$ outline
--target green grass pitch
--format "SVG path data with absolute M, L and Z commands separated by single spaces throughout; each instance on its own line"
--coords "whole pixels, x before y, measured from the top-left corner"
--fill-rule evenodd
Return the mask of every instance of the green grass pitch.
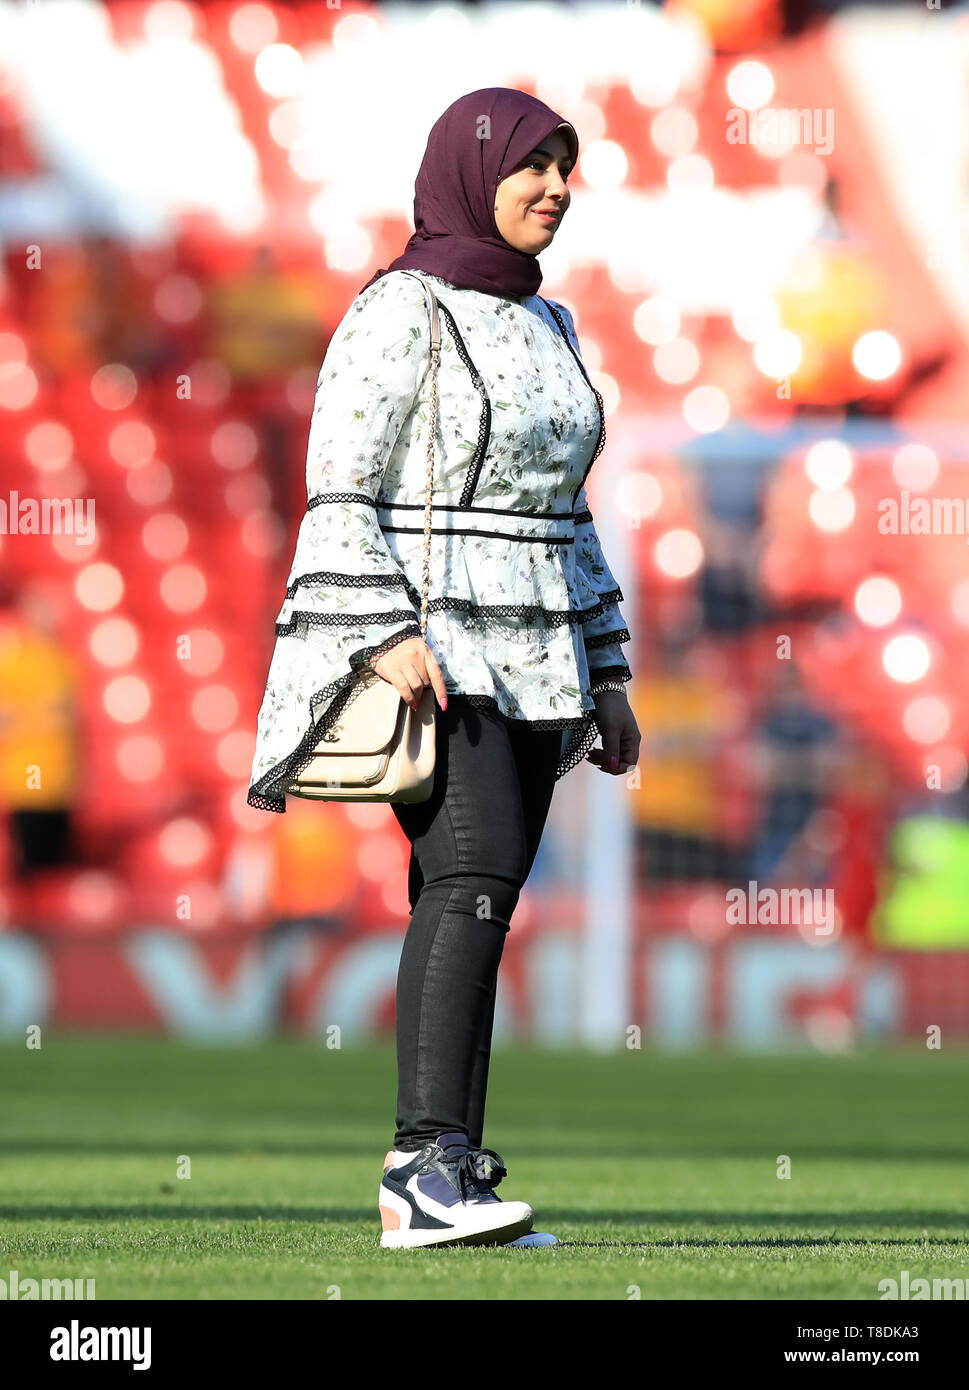
M 501 1153 L 509 1170 L 500 1194 L 532 1203 L 537 1228 L 554 1231 L 563 1243 L 554 1250 L 473 1249 L 381 1251 L 376 1201 L 382 1158 L 392 1140 L 396 1081 L 391 1045 L 334 1049 L 302 1040 L 210 1047 L 146 1037 L 45 1034 L 39 1051 L 7 1041 L 0 1050 L 0 1277 L 95 1277 L 97 1298 L 234 1299 L 872 1299 L 884 1277 L 969 1278 L 969 1120 L 965 1050 L 903 1047 L 838 1056 L 625 1051 L 604 1055 L 501 1048 L 493 1057 L 486 1144 Z M 790 1157 L 790 1178 L 777 1176 L 780 1156 Z M 177 1176 L 180 1155 L 190 1159 L 190 1178 Z

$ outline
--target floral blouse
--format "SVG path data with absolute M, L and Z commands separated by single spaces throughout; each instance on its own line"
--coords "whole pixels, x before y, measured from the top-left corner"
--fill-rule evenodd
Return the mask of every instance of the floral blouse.
M 426 640 L 440 666 L 448 692 L 460 693 L 492 716 L 563 733 L 558 778 L 583 759 L 597 738 L 592 680 L 632 678 L 620 645 L 631 640 L 618 604 L 624 597 L 603 556 L 583 485 L 605 438 L 601 399 L 586 375 L 570 313 L 535 294 L 519 301 L 456 286 L 420 271 L 438 299 L 441 334 Z M 335 721 L 357 676 L 393 645 L 420 632 L 429 402 L 430 322 L 421 284 L 410 273 L 386 273 L 357 296 L 333 334 L 319 375 L 306 456 L 307 507 L 300 525 L 258 720 L 248 805 L 284 813 L 286 783 L 305 767 L 322 735 Z

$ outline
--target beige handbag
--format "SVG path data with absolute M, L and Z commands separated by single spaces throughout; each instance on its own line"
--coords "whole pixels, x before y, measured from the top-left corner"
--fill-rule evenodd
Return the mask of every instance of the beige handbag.
M 284 788 L 288 794 L 309 799 L 416 802 L 429 799 L 434 781 L 436 696 L 430 684 L 424 688 L 415 713 L 392 685 L 373 671 L 362 673 L 351 688 L 350 695 L 335 724 L 322 737 L 307 766 Z M 437 422 L 437 374 L 440 350 L 440 331 L 437 301 L 430 286 L 418 275 L 414 275 L 423 287 L 430 317 L 430 416 L 428 440 L 424 532 L 424 553 L 420 626 L 422 638 L 426 640 L 433 475 L 433 446 Z

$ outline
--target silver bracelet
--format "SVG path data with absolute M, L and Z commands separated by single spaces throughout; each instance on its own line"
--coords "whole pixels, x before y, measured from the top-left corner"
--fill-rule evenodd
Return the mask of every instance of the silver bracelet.
M 606 680 L 590 686 L 590 694 L 593 696 L 606 691 L 614 691 L 625 694 L 625 683 L 615 680 Z

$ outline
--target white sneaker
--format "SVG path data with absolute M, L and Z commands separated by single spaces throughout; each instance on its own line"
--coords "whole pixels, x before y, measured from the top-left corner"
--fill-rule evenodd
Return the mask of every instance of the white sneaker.
M 378 1200 L 383 1227 L 381 1247 L 394 1248 L 463 1244 L 482 1245 L 503 1245 L 531 1231 L 533 1211 L 526 1202 L 502 1202 L 492 1190 L 507 1174 L 501 1157 L 491 1149 L 472 1149 L 463 1133 L 447 1132 L 415 1153 L 390 1152 L 387 1157 Z

